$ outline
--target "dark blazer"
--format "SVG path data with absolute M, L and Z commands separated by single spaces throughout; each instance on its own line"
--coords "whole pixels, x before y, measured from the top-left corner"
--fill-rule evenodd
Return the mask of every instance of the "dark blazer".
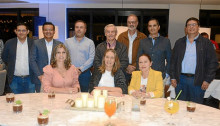
M 3 62 L 6 64 L 7 73 L 8 81 L 9 85 L 12 82 L 14 74 L 16 59 L 17 43 L 17 37 L 15 38 L 13 38 L 7 41 L 6 42 L 5 46 L 3 50 L 2 57 Z M 32 76 L 33 74 L 30 67 L 30 54 L 31 48 L 33 44 L 33 40 L 27 37 L 28 46 L 28 50 L 29 64 L 29 75 Z
M 197 62 L 196 67 L 194 79 L 194 85 L 196 85 L 201 86 L 204 80 L 205 81 L 209 83 L 215 78 L 215 73 L 217 69 L 218 65 L 216 54 L 212 44 L 209 40 L 199 35 L 199 36 L 196 41 L 196 53 L 197 57 L 196 62 Z M 179 84 L 179 82 L 182 66 L 182 62 L 185 54 L 186 46 L 186 35 L 185 37 L 178 39 L 175 44 L 172 54 L 171 60 L 170 73 L 171 79 L 176 79 Z
M 30 65 L 32 70 L 34 74 L 34 76 L 32 78 L 32 83 L 36 84 L 40 84 L 40 79 L 39 81 L 38 76 L 43 75 L 43 66 L 44 68 L 47 64 L 48 66 L 48 56 L 47 49 L 46 45 L 45 40 L 43 37 L 42 39 L 36 40 L 35 40 L 33 45 L 31 49 L 30 61 Z M 53 48 L 59 44 L 61 44 L 61 42 L 56 40 L 53 40 L 53 47 L 51 48 L 55 49 Z
M 116 40 L 116 45 L 114 50 L 115 50 L 117 54 L 120 61 L 120 65 L 121 65 L 120 69 L 124 71 L 125 71 L 125 70 L 127 67 L 129 63 L 128 61 L 128 57 L 127 48 L 124 44 L 117 41 Z M 93 64 L 94 67 L 98 69 L 99 66 L 101 66 L 103 57 L 105 52 L 107 49 L 107 42 L 105 41 L 101 43 L 96 47 L 95 54 L 95 56 Z
M 121 69 L 120 69 L 115 73 L 114 77 L 114 81 L 115 87 L 120 87 L 122 90 L 123 94 L 127 94 L 128 92 L 128 88 L 127 86 L 125 77 Z M 100 79 L 101 81 L 102 73 L 97 69 L 95 69 L 92 75 L 92 76 L 89 86 L 89 92 L 90 92 L 95 88 L 93 87 L 97 87 L 99 83 Z
M 151 57 L 152 63 L 152 69 L 159 71 L 163 72 L 162 73 L 163 78 L 165 78 L 165 73 L 169 74 L 170 65 L 171 51 L 171 47 L 170 40 L 162 36 L 159 36 L 158 38 L 157 36 L 154 44 L 153 46 L 152 40 L 153 39 L 149 37 L 144 39 L 140 40 L 140 44 L 138 49 L 137 60 L 137 69 L 139 69 L 138 63 L 139 59 L 138 57 L 143 54 L 147 54 Z M 167 62 L 166 66 L 165 64 L 165 59 Z

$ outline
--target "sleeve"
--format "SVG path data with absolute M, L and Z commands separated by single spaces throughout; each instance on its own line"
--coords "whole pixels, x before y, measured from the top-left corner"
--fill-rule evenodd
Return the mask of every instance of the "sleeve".
M 123 42 L 122 36 L 122 32 L 118 37 L 117 41 L 119 42 Z
M 121 70 L 125 71 L 129 63 L 128 57 L 127 48 L 124 44 L 120 43 L 122 44 L 121 56 L 119 60 L 120 60 L 121 68 L 120 66 Z
M 204 81 L 209 82 L 207 83 L 211 83 L 211 82 L 215 77 L 216 71 L 218 67 L 218 63 L 216 54 L 214 48 L 215 47 L 213 47 L 211 42 L 208 42 L 207 47 L 207 49 L 206 54 L 207 52 L 205 63 L 206 61 L 205 69 L 206 69 Z
M 166 49 L 166 62 L 167 62 L 165 70 L 167 74 L 170 74 L 169 69 L 170 71 L 170 66 L 171 52 L 171 44 L 169 39 L 168 38 Z
M 89 85 L 89 92 L 92 92 L 94 88 L 98 82 L 97 83 L 98 73 L 99 72 L 98 69 L 95 68 L 92 74 L 92 75 Z
M 71 66 L 72 76 L 73 82 L 72 87 L 76 87 L 80 88 L 80 85 L 78 80 L 79 76 L 75 66 Z
M 51 66 L 49 65 L 47 65 L 47 66 L 43 68 L 43 72 L 44 72 L 42 79 L 42 83 L 44 92 L 48 92 L 52 86 L 53 76 L 53 70 Z
M 95 51 L 95 54 L 93 66 L 98 69 L 99 66 L 101 66 L 102 60 L 102 55 L 103 55 L 101 51 L 101 47 L 102 46 L 98 45 Z
M 154 97 L 155 98 L 161 98 L 163 95 L 164 91 L 163 82 L 162 74 L 163 73 L 159 72 L 157 74 L 156 72 L 155 83 L 155 91 L 153 91 Z
M 0 40 L 0 64 L 4 64 L 3 63 L 1 56 L 2 52 L 4 48 L 4 44 L 2 40 Z
M 41 73 L 37 64 L 37 50 L 38 52 L 36 43 L 35 41 L 32 45 L 30 53 L 30 66 L 35 75 L 38 76 L 42 75 L 44 73 Z
M 178 49 L 177 44 L 177 40 L 173 49 L 170 61 L 170 79 L 176 79 L 175 76 L 175 70 L 177 63 L 177 54 L 178 56 L 177 51 L 177 47 Z
M 1 57 L 3 61 L 7 66 L 8 63 L 8 58 L 9 50 L 8 45 L 8 41 L 7 41 L 4 48 L 3 49 L 1 56 Z
M 93 42 L 92 40 L 89 48 L 89 59 L 79 68 L 83 71 L 82 72 L 86 70 L 92 66 L 95 54 L 95 46 Z
M 127 86 L 125 77 L 122 71 L 121 70 L 117 72 L 120 72 L 114 76 L 116 80 L 115 79 L 116 83 L 115 86 L 121 88 L 122 89 L 122 93 L 125 94 L 129 93 L 128 92 L 128 87 Z
M 135 72 L 136 71 L 132 72 L 132 77 L 131 78 L 130 85 L 128 87 L 128 92 L 131 96 L 131 93 L 136 90 L 137 90 L 137 76 L 135 76 Z

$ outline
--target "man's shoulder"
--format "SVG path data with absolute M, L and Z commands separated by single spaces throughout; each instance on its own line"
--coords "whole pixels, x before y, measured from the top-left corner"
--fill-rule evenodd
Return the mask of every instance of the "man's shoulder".
M 125 37 L 128 38 L 128 30 L 125 31 L 121 33 L 120 34 L 118 37 L 118 39 L 121 38 Z
M 17 37 L 13 38 L 12 38 L 6 41 L 6 44 L 12 44 L 16 42 L 17 42 Z
M 139 38 L 143 39 L 148 37 L 142 32 L 138 31 L 137 32 L 137 36 L 139 36 Z
M 58 40 L 54 39 L 53 38 L 53 42 L 56 44 L 62 44 L 62 42 Z
M 74 40 L 74 37 L 72 37 L 67 39 L 66 38 L 65 43 L 69 43 Z

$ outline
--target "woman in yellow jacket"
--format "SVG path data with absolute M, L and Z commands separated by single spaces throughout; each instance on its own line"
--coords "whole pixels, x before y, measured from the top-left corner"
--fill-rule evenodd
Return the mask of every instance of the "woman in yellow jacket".
M 140 71 L 136 71 L 132 72 L 132 78 L 130 84 L 130 85 L 128 88 L 128 93 L 133 96 L 136 97 L 140 97 L 155 98 L 159 98 L 163 96 L 163 90 L 164 92 L 163 85 L 162 73 L 158 71 L 151 69 L 152 62 L 150 56 L 146 54 L 142 54 L 139 58 L 139 67 Z

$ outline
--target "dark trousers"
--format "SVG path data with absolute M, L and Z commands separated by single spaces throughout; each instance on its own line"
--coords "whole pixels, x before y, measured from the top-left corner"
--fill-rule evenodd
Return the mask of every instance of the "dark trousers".
M 214 98 L 215 97 L 210 96 L 210 97 L 204 99 L 204 103 L 205 105 L 213 107 L 218 109 L 219 107 L 219 100 Z
M 91 77 L 91 73 L 90 70 L 88 70 L 86 71 L 81 73 L 79 77 L 79 81 L 81 90 L 81 92 L 88 92 L 88 89 Z
M 176 89 L 175 90 L 177 95 L 181 89 L 182 91 L 182 92 L 178 99 L 181 100 L 188 101 L 192 101 L 198 103 L 203 104 L 203 99 L 205 91 L 201 89 L 201 86 L 198 86 L 194 85 L 194 77 L 188 77 L 184 75 L 180 75 L 180 81 L 177 85 Z

